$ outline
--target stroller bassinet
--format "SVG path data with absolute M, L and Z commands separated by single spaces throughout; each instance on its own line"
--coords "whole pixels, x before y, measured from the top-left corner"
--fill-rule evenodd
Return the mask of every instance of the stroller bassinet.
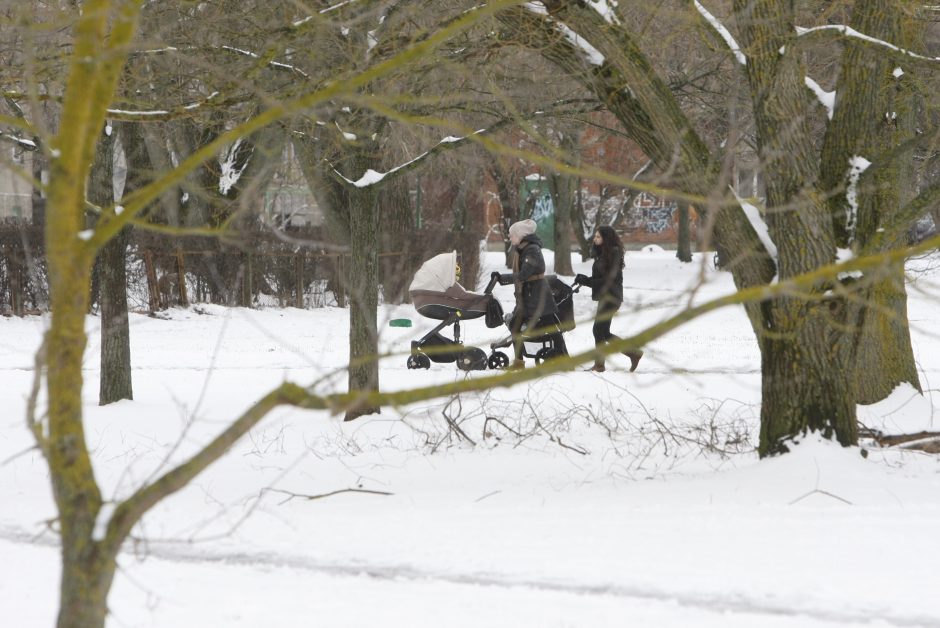
M 429 368 L 432 361 L 441 363 L 454 362 L 463 370 L 481 370 L 487 368 L 487 356 L 483 350 L 473 347 L 465 347 L 460 340 L 460 321 L 484 317 L 489 310 L 500 306 L 490 292 L 492 284 L 484 294 L 466 291 L 457 281 L 456 270 L 456 251 L 435 256 L 426 261 L 416 273 L 409 290 L 415 308 L 422 316 L 441 322 L 421 338 L 411 342 L 411 354 L 406 362 L 409 369 Z M 447 337 L 440 332 L 447 326 L 453 326 L 453 339 Z

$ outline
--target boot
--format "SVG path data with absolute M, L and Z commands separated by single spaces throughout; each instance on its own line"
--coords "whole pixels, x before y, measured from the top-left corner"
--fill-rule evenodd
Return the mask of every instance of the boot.
M 520 359 L 516 359 L 506 368 L 509 370 L 517 370 L 524 369 L 525 365 L 524 360 Z
M 597 359 L 595 359 L 595 363 L 593 367 L 587 370 L 594 372 L 598 372 L 598 373 L 606 371 L 605 365 L 605 361 L 602 357 Z
M 630 372 L 634 372 L 636 369 L 640 360 L 645 353 L 641 350 L 637 350 L 635 351 L 623 351 L 624 355 L 628 357 L 631 361 Z

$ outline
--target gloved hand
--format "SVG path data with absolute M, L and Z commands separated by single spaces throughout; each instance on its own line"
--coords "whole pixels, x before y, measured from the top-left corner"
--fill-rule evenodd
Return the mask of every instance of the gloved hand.
M 491 280 L 495 280 L 498 282 L 500 277 L 500 273 L 497 271 L 493 271 L 491 274 Z
M 575 283 L 579 285 L 586 285 L 590 284 L 590 278 L 583 274 L 577 274 L 575 278 Z

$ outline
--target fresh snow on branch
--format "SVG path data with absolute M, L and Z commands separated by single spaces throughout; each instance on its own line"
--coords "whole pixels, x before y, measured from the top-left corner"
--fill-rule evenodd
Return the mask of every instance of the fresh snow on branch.
M 343 7 L 344 6 L 355 3 L 358 0 L 345 0 L 336 4 L 320 10 L 318 14 L 322 15 L 333 11 Z M 311 15 L 291 23 L 293 28 L 299 27 L 312 20 L 315 16 Z
M 163 116 L 170 115 L 172 111 L 166 110 L 136 110 L 108 109 L 107 114 L 125 117 L 140 117 Z M 204 106 L 209 101 L 220 93 L 216 91 L 207 96 L 206 100 L 185 105 L 179 109 L 186 111 L 191 111 Z
M 739 64 L 743 65 L 747 65 L 747 60 L 739 45 L 725 26 L 701 4 L 698 0 L 694 0 L 694 4 L 699 13 L 703 16 L 716 31 L 721 36 L 735 56 Z
M 818 83 L 808 76 L 806 76 L 804 80 L 806 85 L 815 95 L 819 101 L 827 110 L 827 117 L 831 120 L 833 115 L 836 91 L 825 91 Z
M 305 78 L 309 78 L 308 74 L 296 67 L 288 64 L 269 60 L 268 65 L 276 68 L 288 70 L 297 73 Z M 230 46 L 224 45 L 220 47 L 225 50 L 260 60 L 260 56 L 256 53 L 246 50 L 237 48 Z
M 604 63 L 606 57 L 583 38 L 567 26 L 554 20 L 549 17 L 556 29 L 563 34 L 570 43 L 583 52 L 587 61 L 592 65 L 599 66 Z M 539 15 L 546 16 L 550 15 L 542 2 L 528 2 L 523 6 L 530 11 Z
M 899 47 L 883 40 L 867 35 L 845 25 L 826 25 L 809 28 L 796 27 L 798 37 L 806 35 L 813 32 L 829 30 L 838 32 L 846 36 L 862 40 L 897 52 L 912 58 L 927 61 L 940 61 L 940 57 L 929 57 L 921 55 Z
M 108 109 L 106 113 L 121 116 L 137 116 L 141 117 L 152 116 L 160 116 L 167 115 L 171 112 L 167 110 L 156 110 L 140 111 L 132 110 L 112 109 Z
M 379 183 L 388 176 L 398 171 L 408 167 L 424 159 L 437 147 L 445 144 L 449 144 L 466 140 L 469 136 L 461 137 L 447 136 L 438 142 L 438 144 L 414 158 L 383 173 L 368 168 L 363 175 L 358 179 L 354 181 L 346 177 L 333 167 L 334 172 L 347 183 L 356 187 L 362 188 Z M 486 132 L 486 128 L 475 131 L 472 135 L 476 135 Z
M 36 144 L 34 141 L 13 135 L 2 133 L 0 133 L 0 138 L 4 138 L 21 145 L 31 150 L 36 148 Z
M 762 216 L 760 211 L 757 206 L 741 198 L 732 187 L 731 190 L 749 222 L 757 234 L 768 254 L 776 261 L 778 258 L 778 253 L 777 248 L 770 236 L 768 227 Z

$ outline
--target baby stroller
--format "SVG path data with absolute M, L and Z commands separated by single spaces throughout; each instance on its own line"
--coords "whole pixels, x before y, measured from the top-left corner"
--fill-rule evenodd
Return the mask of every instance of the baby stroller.
M 556 347 L 552 336 L 556 333 L 563 333 L 575 329 L 575 321 L 572 295 L 576 290 L 553 275 L 546 275 L 558 312 L 553 324 L 531 332 L 523 324 L 520 332 L 523 340 L 522 349 L 522 357 L 534 358 L 537 364 L 552 358 L 567 355 L 567 351 L 562 347 Z M 511 331 L 509 335 L 491 344 L 491 353 L 487 360 L 488 366 L 493 369 L 508 367 L 509 355 L 497 349 L 513 347 L 513 327 L 512 314 L 507 314 L 504 319 L 505 325 Z M 495 276 L 488 287 L 488 292 L 496 280 Z
M 432 361 L 440 363 L 456 362 L 458 368 L 465 371 L 486 369 L 488 363 L 486 353 L 480 348 L 463 346 L 460 339 L 460 321 L 476 319 L 487 316 L 488 325 L 495 327 L 501 325 L 502 311 L 499 303 L 491 293 L 493 281 L 483 294 L 466 291 L 457 281 L 457 270 L 456 251 L 438 255 L 426 261 L 416 273 L 408 290 L 418 314 L 441 322 L 421 338 L 411 342 L 411 353 L 407 360 L 407 368 L 412 369 L 429 369 Z M 447 326 L 453 326 L 453 340 L 440 332 Z M 494 317 L 497 322 L 490 324 Z

